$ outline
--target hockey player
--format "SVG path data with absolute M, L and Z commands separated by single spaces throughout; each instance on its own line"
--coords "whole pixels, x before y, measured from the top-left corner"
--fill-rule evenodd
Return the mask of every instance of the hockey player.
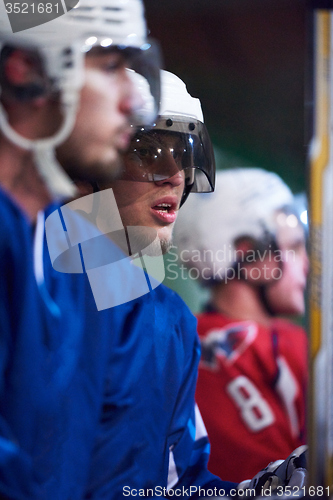
M 141 114 L 142 100 L 131 75 L 133 70 L 151 84 L 151 95 L 158 103 L 159 71 L 150 55 L 151 48 L 148 42 L 141 0 L 81 0 L 78 7 L 43 25 L 13 29 L 16 9 L 33 8 L 32 4 L 0 3 L 0 72 L 1 94 L 0 119 L 0 213 L 1 221 L 0 252 L 1 257 L 0 316 L 1 343 L 0 368 L 0 498 L 21 499 L 73 500 L 83 498 L 86 490 L 92 451 L 97 435 L 106 377 L 106 365 L 121 346 L 136 361 L 132 348 L 137 333 L 134 328 L 125 340 L 122 336 L 124 323 L 134 314 L 145 329 L 152 303 L 148 300 L 138 313 L 133 303 L 98 312 L 94 301 L 86 274 L 59 273 L 52 268 L 43 238 L 45 218 L 73 195 L 76 191 L 68 173 L 77 179 L 112 179 L 119 168 L 120 154 L 128 145 L 131 134 L 130 124 L 140 115 L 140 121 L 146 117 Z M 114 277 L 116 283 L 132 279 L 132 275 L 125 266 Z M 68 234 L 63 220 L 57 244 L 62 246 Z M 89 489 L 91 497 L 101 498 L 96 491 Z M 21 22 L 32 19 L 21 12 Z
M 131 491 L 139 495 L 139 483 L 143 493 L 157 486 L 173 490 L 170 495 L 187 497 L 208 496 L 214 492 L 218 495 L 229 494 L 236 495 L 236 484 L 223 481 L 209 473 L 206 466 L 209 453 L 208 438 L 198 410 L 195 405 L 194 396 L 200 352 L 194 318 L 179 296 L 162 284 L 152 292 L 155 303 L 155 318 L 151 322 L 148 334 L 151 340 L 150 351 L 144 353 L 144 367 L 132 380 L 133 399 L 126 398 L 127 410 L 121 413 L 122 419 L 107 417 L 104 422 L 104 435 L 113 432 L 119 439 L 119 455 L 114 459 L 121 463 L 131 463 L 131 473 L 117 479 L 126 483 L 125 493 L 129 496 Z M 144 226 L 155 229 L 165 251 L 171 246 L 172 232 L 180 207 L 186 200 L 191 191 L 208 192 L 213 190 L 215 169 L 213 151 L 203 120 L 200 102 L 189 95 L 183 82 L 173 74 L 162 71 L 162 99 L 159 116 L 152 128 L 139 127 L 125 156 L 122 177 L 99 187 L 112 187 L 124 226 Z M 101 438 L 98 443 L 98 452 L 95 456 L 94 471 L 94 481 L 100 482 L 106 473 L 101 465 L 111 452 L 106 441 Z M 293 465 L 281 482 L 287 483 L 293 470 Z M 222 473 L 221 478 L 228 479 L 228 474 Z M 249 477 L 241 471 L 242 479 Z M 128 374 L 125 380 L 131 382 Z M 129 458 L 133 457 L 134 465 Z
M 299 315 L 304 313 L 304 292 L 308 267 L 304 231 L 293 205 L 293 194 L 277 175 L 260 169 L 235 169 L 218 172 L 216 190 L 213 196 L 199 196 L 189 202 L 181 214 L 177 229 L 176 242 L 181 260 L 186 266 L 197 270 L 203 284 L 210 288 L 210 300 L 205 312 L 198 316 L 198 328 L 202 349 L 196 398 L 209 434 L 212 448 L 208 468 L 215 474 L 222 474 L 234 481 L 240 481 L 245 473 L 248 477 L 277 457 L 284 457 L 305 441 L 305 409 L 307 370 L 307 338 L 303 329 L 284 319 L 279 319 L 279 315 Z
M 58 204 L 44 208 L 54 198 L 70 198 L 75 192 L 57 160 L 75 180 L 105 180 L 118 169 L 118 152 L 126 147 L 130 134 L 128 124 L 140 106 L 140 100 L 132 85 L 138 79 L 125 69 L 129 66 L 138 74 L 149 66 L 149 45 L 146 40 L 141 1 L 81 0 L 78 8 L 44 26 L 12 33 L 3 10 L 1 85 L 2 89 L 1 136 L 1 185 L 0 210 L 3 223 L 0 242 L 2 273 L 0 304 L 1 340 L 1 396 L 0 491 L 3 498 L 41 499 L 119 498 L 150 487 L 180 484 L 193 486 L 213 483 L 203 463 L 207 457 L 206 438 L 195 423 L 193 399 L 196 360 L 198 355 L 197 339 L 192 335 L 179 337 L 178 332 L 193 331 L 193 318 L 187 310 L 179 320 L 179 299 L 170 300 L 166 317 L 163 288 L 158 300 L 151 298 L 153 294 L 112 309 L 97 312 L 86 274 L 58 273 L 52 269 L 43 242 L 44 218 L 55 212 Z M 116 285 L 133 285 L 125 265 L 122 273 L 114 276 Z M 69 232 L 63 217 L 60 235 Z M 169 320 L 174 325 L 169 338 Z M 56 146 L 58 161 L 53 155 Z
M 207 489 L 216 487 L 221 494 L 237 487 L 234 483 L 223 482 L 209 473 L 206 467 L 209 449 L 207 437 L 200 415 L 194 404 L 194 396 L 199 350 L 195 319 L 178 295 L 162 285 L 149 294 L 154 297 L 154 315 L 146 332 L 141 327 L 142 335 L 141 356 L 143 360 L 141 368 L 131 369 L 131 361 L 124 352 L 123 368 L 119 373 L 119 385 L 124 393 L 126 407 L 117 409 L 103 419 L 103 430 L 94 455 L 92 484 L 100 483 L 105 475 L 109 475 L 113 490 L 129 495 L 131 491 L 136 492 L 160 488 L 166 494 L 167 489 L 174 488 L 175 494 L 198 496 L 200 486 L 202 497 Z M 98 183 L 101 189 L 112 187 L 124 227 L 140 226 L 142 233 L 141 247 L 145 249 L 146 228 L 155 229 L 164 251 L 169 247 L 179 207 L 191 190 L 212 191 L 215 177 L 215 162 L 209 137 L 203 122 L 200 101 L 189 96 L 183 82 L 173 74 L 161 71 L 162 97 L 160 115 L 152 127 L 139 127 L 124 158 L 124 167 L 120 178 L 106 184 Z M 103 465 L 109 458 L 114 448 L 111 442 L 102 438 L 111 432 L 116 442 L 117 456 L 113 453 L 114 467 L 107 471 Z M 110 394 L 107 408 L 112 406 L 112 398 Z

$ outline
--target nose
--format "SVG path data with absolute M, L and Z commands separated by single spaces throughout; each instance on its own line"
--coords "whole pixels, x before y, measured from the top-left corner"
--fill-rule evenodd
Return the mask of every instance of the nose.
M 181 168 L 181 164 L 174 148 L 170 146 L 162 146 L 160 151 L 156 158 L 155 171 L 160 173 L 165 178 L 160 180 L 155 180 L 156 185 L 170 184 L 173 186 L 178 186 L 184 183 L 185 175 L 184 171 Z
M 155 181 L 156 186 L 161 186 L 166 184 L 170 184 L 172 187 L 176 187 L 181 185 L 184 184 L 184 180 L 185 176 L 184 177 L 184 172 L 177 169 L 177 172 L 173 175 L 165 179 L 159 181 Z
M 120 93 L 121 93 L 119 104 L 120 111 L 127 116 L 134 116 L 139 110 L 143 109 L 144 105 L 144 99 L 141 92 L 136 80 L 133 76 L 129 71 L 129 70 L 124 68 L 122 81 Z
M 303 269 L 305 276 L 307 276 L 310 268 L 310 264 L 308 255 L 305 249 L 304 253 L 303 262 Z

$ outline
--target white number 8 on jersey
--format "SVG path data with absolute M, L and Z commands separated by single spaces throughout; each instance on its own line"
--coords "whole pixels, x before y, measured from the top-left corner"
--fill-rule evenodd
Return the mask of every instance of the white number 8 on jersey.
M 227 385 L 227 391 L 236 404 L 240 411 L 244 422 L 252 432 L 257 432 L 274 423 L 275 419 L 272 411 L 269 406 L 253 383 L 246 376 L 240 375 Z

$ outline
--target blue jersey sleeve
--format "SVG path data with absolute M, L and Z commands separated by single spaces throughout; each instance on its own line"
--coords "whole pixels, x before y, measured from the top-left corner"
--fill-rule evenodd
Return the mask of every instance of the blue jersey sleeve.
M 173 490 L 178 490 L 184 496 L 188 495 L 192 498 L 198 498 L 210 496 L 229 496 L 227 495 L 237 496 L 236 490 L 237 484 L 222 480 L 208 471 L 207 466 L 210 449 L 209 440 L 198 408 L 196 405 L 194 411 L 188 425 L 188 432 L 189 436 L 182 438 L 189 441 L 188 446 L 185 446 L 183 451 L 180 442 L 170 450 L 169 475 L 169 488 L 171 485 Z M 186 449 L 189 456 L 182 460 L 182 455 Z M 182 471 L 181 467 L 182 462 L 188 466 Z M 191 452 L 187 449 L 192 446 Z
M 15 381 L 10 376 L 11 368 L 17 363 L 17 369 L 24 369 L 18 357 L 14 358 L 12 354 L 15 346 L 19 341 L 19 335 L 13 336 L 12 331 L 19 332 L 21 325 L 21 319 L 25 312 L 29 309 L 33 319 L 35 305 L 31 300 L 33 295 L 31 287 L 30 273 L 31 265 L 31 252 L 25 252 L 25 248 L 29 248 L 30 228 L 25 218 L 4 193 L 0 189 L 0 217 L 1 221 L 0 242 L 0 263 L 1 269 L 0 292 L 0 494 L 1 498 L 30 499 L 37 498 L 37 488 L 33 471 L 33 459 L 21 444 L 19 437 L 15 431 L 9 409 L 12 403 L 8 395 L 8 386 L 15 392 Z M 33 348 L 33 326 L 31 330 L 31 348 Z M 25 418 L 24 412 L 22 408 L 21 418 Z
M 200 355 L 200 349 L 195 327 L 190 317 L 187 322 L 188 311 L 184 311 L 183 322 L 183 330 L 192 344 L 192 349 L 187 348 L 189 355 L 189 360 L 184 373 L 183 382 L 176 405 L 172 423 L 173 431 L 169 438 L 169 462 L 168 489 L 178 490 L 177 494 L 188 495 L 194 498 L 211 496 L 211 492 L 214 491 L 214 496 L 236 495 L 236 484 L 222 480 L 208 471 L 207 466 L 210 450 L 210 446 L 206 430 L 198 408 L 194 401 L 194 396 L 197 377 L 197 368 Z
M 142 298 L 114 309 L 110 332 L 116 327 L 123 331 L 122 341 L 110 355 L 106 380 L 101 420 L 97 439 L 95 444 L 85 498 L 102 498 L 109 499 L 138 496 L 147 497 L 168 497 L 168 489 L 178 490 L 174 496 L 200 496 L 210 488 L 217 488 L 217 493 L 228 492 L 236 485 L 222 481 L 207 470 L 209 443 L 199 412 L 195 406 L 194 397 L 200 351 L 196 330 L 196 320 L 182 300 L 173 292 L 162 285 Z

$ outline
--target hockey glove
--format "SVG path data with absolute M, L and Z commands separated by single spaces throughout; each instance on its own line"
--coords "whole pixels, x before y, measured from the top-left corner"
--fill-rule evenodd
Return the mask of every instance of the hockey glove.
M 255 490 L 256 495 L 260 495 L 264 491 L 270 489 L 272 493 L 279 487 L 283 488 L 287 486 L 290 488 L 296 488 L 298 492 L 302 492 L 302 488 L 306 487 L 306 481 L 307 475 L 306 464 L 307 446 L 300 446 L 290 454 L 286 460 L 279 460 L 271 463 L 264 469 L 255 475 L 252 480 L 241 481 L 238 486 L 238 490 L 243 490 L 250 489 Z

